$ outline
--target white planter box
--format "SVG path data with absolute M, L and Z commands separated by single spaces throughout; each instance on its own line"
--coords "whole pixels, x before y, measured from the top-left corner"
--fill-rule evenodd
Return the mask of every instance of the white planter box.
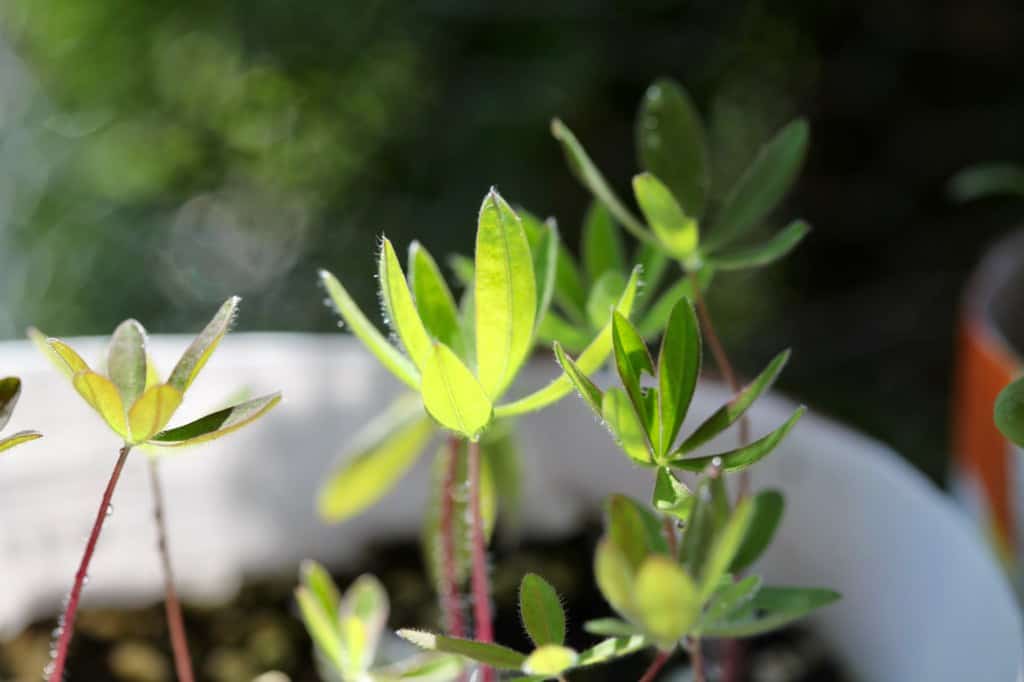
M 1016 601 L 982 541 L 948 498 L 885 447 L 823 418 L 805 416 L 780 450 L 755 469 L 755 485 L 783 487 L 788 509 L 778 539 L 761 567 L 773 582 L 827 586 L 843 592 L 844 599 L 815 618 L 821 633 L 860 680 L 875 682 L 1012 682 L 1019 677 L 1023 641 Z M 429 458 L 425 456 L 386 502 L 347 524 L 325 528 L 314 516 L 313 501 L 319 480 L 349 439 L 400 387 L 350 339 L 341 335 L 237 334 L 227 339 L 186 398 L 182 418 L 196 416 L 224 403 L 244 387 L 257 393 L 283 388 L 285 402 L 258 424 L 206 447 L 173 455 L 162 463 L 175 567 L 183 594 L 208 598 L 225 598 L 248 575 L 291 574 L 304 556 L 353 566 L 370 538 L 413 536 L 420 522 Z M 119 444 L 68 384 L 25 342 L 0 342 L 0 374 L 19 374 L 25 381 L 23 399 L 8 429 L 37 428 L 48 436 L 0 457 L 0 582 L 0 634 L 11 635 L 31 620 L 55 612 L 69 584 Z M 651 472 L 631 467 L 575 396 L 524 420 L 524 531 L 549 537 L 567 532 L 611 491 L 648 498 Z M 133 604 L 152 602 L 162 596 L 142 453 L 131 456 L 96 554 L 85 598 L 88 603 Z M 755 434 L 781 423 L 793 405 L 773 396 L 752 413 Z M 151 341 L 156 362 L 166 373 L 190 339 L 161 336 Z M 701 419 L 726 397 L 720 386 L 702 384 L 692 412 Z M 529 367 L 523 385 L 540 385 L 556 368 L 543 360 Z M 101 357 L 104 340 L 83 339 L 72 342 L 90 360 Z

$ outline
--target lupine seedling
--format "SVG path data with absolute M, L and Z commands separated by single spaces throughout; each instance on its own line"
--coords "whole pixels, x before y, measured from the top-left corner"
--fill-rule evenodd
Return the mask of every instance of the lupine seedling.
M 6 427 L 12 415 L 21 393 L 21 380 L 16 377 L 7 377 L 0 380 L 0 432 Z M 23 430 L 7 436 L 0 436 L 0 453 L 16 446 L 43 437 L 40 432 L 29 430 Z
M 136 447 L 145 450 L 148 455 L 158 541 L 165 581 L 167 616 L 179 681 L 190 682 L 193 678 L 183 623 L 173 581 L 156 460 L 161 451 L 198 445 L 227 435 L 258 419 L 281 401 L 280 393 L 274 393 L 225 408 L 178 427 L 166 428 L 182 402 L 184 395 L 230 328 L 241 300 L 235 296 L 224 303 L 212 320 L 185 351 L 165 381 L 161 379 L 147 351 L 147 333 L 140 323 L 130 319 L 121 323 L 111 336 L 106 359 L 106 375 L 94 370 L 64 341 L 46 337 L 36 330 L 30 330 L 31 336 L 60 370 L 70 379 L 76 391 L 123 442 L 106 488 L 59 625 L 53 657 L 45 673 L 51 682 L 62 682 L 81 592 L 86 581 L 90 562 L 105 520 L 112 509 L 112 497 L 129 452 Z
M 487 532 L 482 511 L 482 459 L 480 441 L 497 420 L 539 410 L 572 392 L 572 383 L 564 375 L 521 399 L 500 402 L 536 343 L 537 327 L 547 312 L 554 288 L 557 236 L 550 224 L 537 233 L 530 229 L 494 189 L 485 198 L 479 213 L 472 288 L 468 286 L 459 307 L 429 252 L 415 243 L 411 249 L 408 280 L 389 239 L 382 240 L 378 271 L 382 308 L 399 345 L 389 342 L 360 311 L 337 278 L 323 270 L 320 277 L 341 318 L 384 366 L 417 394 L 428 418 L 452 434 L 440 481 L 438 523 L 439 585 L 446 628 L 457 636 L 465 633 L 458 596 L 458 554 L 455 511 L 462 444 L 466 442 L 465 473 L 469 488 L 468 503 L 471 579 L 477 640 L 492 640 L 489 588 L 485 557 Z M 328 482 L 320 501 L 321 511 L 336 518 L 352 514 L 376 500 L 410 465 L 434 429 L 422 413 L 399 409 L 399 418 L 380 429 L 384 436 L 373 439 Z M 581 354 L 579 364 L 583 371 L 595 371 L 612 351 L 610 320 Z M 628 316 L 639 285 L 640 270 L 635 269 L 615 307 Z M 493 671 L 485 667 L 482 673 L 484 682 L 493 678 Z

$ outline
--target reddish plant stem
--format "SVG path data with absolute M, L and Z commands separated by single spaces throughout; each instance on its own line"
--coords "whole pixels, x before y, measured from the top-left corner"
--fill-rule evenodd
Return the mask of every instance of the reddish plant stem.
M 174 658 L 175 667 L 179 682 L 194 682 L 192 666 L 180 603 L 176 591 L 171 561 L 165 517 L 163 496 L 159 478 L 156 459 L 148 456 L 150 478 L 154 507 L 154 517 L 157 530 L 157 545 L 163 569 L 165 590 L 165 609 Z
M 110 508 L 112 497 L 131 447 L 126 444 L 121 448 L 118 458 L 103 495 L 101 503 L 76 574 L 59 626 L 60 632 L 55 649 L 55 654 L 49 667 L 48 674 L 49 682 L 62 682 L 69 648 L 74 628 L 74 623 L 83 587 L 87 579 L 88 569 L 105 520 Z
M 472 573 L 471 577 L 476 640 L 487 643 L 493 642 L 493 631 L 490 588 L 487 566 L 486 543 L 480 506 L 480 483 L 481 455 L 479 443 L 471 440 L 468 447 L 468 467 L 471 523 Z M 480 682 L 494 682 L 494 670 L 484 665 L 481 669 Z
M 667 652 L 659 651 L 655 658 L 638 682 L 653 682 L 671 656 L 671 651 Z
M 691 665 L 693 670 L 694 678 L 694 682 L 706 682 L 703 653 L 700 639 L 692 639 L 690 647 Z
M 440 528 L 442 551 L 442 573 L 441 602 L 444 625 L 450 635 L 454 637 L 464 637 L 466 632 L 459 596 L 459 589 L 456 572 L 456 551 L 454 533 L 454 506 L 459 465 L 460 440 L 453 436 L 448 439 L 449 453 L 441 491 Z
M 678 547 L 675 523 L 671 517 L 665 516 L 663 519 L 663 530 L 671 557 L 676 557 L 678 553 Z

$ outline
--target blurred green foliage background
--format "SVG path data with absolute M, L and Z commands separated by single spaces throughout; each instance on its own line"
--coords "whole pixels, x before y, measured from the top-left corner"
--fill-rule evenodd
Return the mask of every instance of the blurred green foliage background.
M 787 344 L 796 353 L 782 385 L 820 410 L 843 417 L 896 446 L 935 478 L 943 473 L 957 295 L 984 245 L 1021 217 L 1024 207 L 995 201 L 964 208 L 951 205 L 943 192 L 946 177 L 965 164 L 988 159 L 1024 159 L 1024 91 L 1016 84 L 1024 57 L 1024 10 L 1012 0 L 965 0 L 847 3 L 668 0 L 483 3 L 459 0 L 341 2 L 264 0 L 4 0 L 0 13 L 0 338 L 18 338 L 29 323 L 59 335 L 105 333 L 130 314 L 156 332 L 193 330 L 231 292 L 246 297 L 243 329 L 324 331 L 335 327 L 315 283 L 315 267 L 330 267 L 367 307 L 374 305 L 373 254 L 382 231 L 403 247 L 415 234 L 435 253 L 470 250 L 477 207 L 489 185 L 539 214 L 557 216 L 564 237 L 574 245 L 587 197 L 568 173 L 547 124 L 557 114 L 569 123 L 610 178 L 623 189 L 634 170 L 631 123 L 644 86 L 665 74 L 687 83 L 709 120 L 719 188 L 743 168 L 763 139 L 791 116 L 805 112 L 813 123 L 811 159 L 787 211 L 809 218 L 816 231 L 786 264 L 749 275 L 720 276 L 711 299 L 731 351 L 748 373 Z

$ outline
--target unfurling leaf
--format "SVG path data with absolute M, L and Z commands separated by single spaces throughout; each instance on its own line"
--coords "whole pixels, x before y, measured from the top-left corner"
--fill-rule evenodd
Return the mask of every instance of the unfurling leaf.
M 318 562 L 311 560 L 304 560 L 300 566 L 300 582 L 316 599 L 325 613 L 329 615 L 332 619 L 336 619 L 341 596 L 336 585 L 327 570 Z
M 662 555 L 653 555 L 646 559 L 637 574 L 635 583 L 636 603 L 639 618 L 647 632 L 664 651 L 674 647 L 680 638 L 686 635 L 699 616 L 702 604 L 697 587 L 691 577 L 676 563 L 675 559 Z
M 160 432 L 149 440 L 147 444 L 163 447 L 186 447 L 217 439 L 237 430 L 261 417 L 281 401 L 281 393 L 275 393 L 247 401 L 212 413 L 185 425 Z
M 167 383 L 184 394 L 193 382 L 223 338 L 228 332 L 236 314 L 241 298 L 234 296 L 226 301 L 203 330 L 186 350 L 172 371 Z
M 657 474 L 652 499 L 652 505 L 660 512 L 670 514 L 680 520 L 685 521 L 689 518 L 694 505 L 695 499 L 693 494 L 682 482 L 678 481 L 667 467 L 660 467 Z
M 160 384 L 147 389 L 131 407 L 128 414 L 128 424 L 131 443 L 142 443 L 148 440 L 164 428 L 180 405 L 183 397 L 180 391 L 167 384 Z
M 703 470 L 717 458 L 721 461 L 722 469 L 729 472 L 743 470 L 758 461 L 772 452 L 785 437 L 804 413 L 807 408 L 800 406 L 784 424 L 766 436 L 748 445 L 725 452 L 701 457 L 683 458 L 677 458 L 670 460 L 671 467 L 698 472 Z
M 546 644 L 540 646 L 529 655 L 522 665 L 522 671 L 530 675 L 538 675 L 546 677 L 556 677 L 575 666 L 579 658 L 578 653 L 573 649 L 557 644 Z
M 403 629 L 396 632 L 400 637 L 423 649 L 460 655 L 483 664 L 504 670 L 520 670 L 526 659 L 526 655 L 504 646 L 496 644 L 479 642 L 471 640 L 440 635 L 418 630 Z
M 18 445 L 37 439 L 42 438 L 42 434 L 35 431 L 21 431 L 0 439 L 0 452 L 10 449 Z
M 520 613 L 525 629 L 536 646 L 551 645 L 560 645 L 564 643 L 566 626 L 565 615 L 558 594 L 550 584 L 539 575 L 529 572 L 523 578 L 520 585 L 519 596 Z
M 136 320 L 130 319 L 121 323 L 113 333 L 109 346 L 107 364 L 107 374 L 117 388 L 125 405 L 132 406 L 145 390 L 147 371 L 146 331 Z
M 483 429 L 490 423 L 493 413 L 491 401 L 479 382 L 457 356 L 445 344 L 435 343 L 434 352 L 423 369 L 421 392 L 424 406 L 429 414 L 444 427 L 472 440 L 476 440 Z
M 384 237 L 378 264 L 378 276 L 382 303 L 389 322 L 404 346 L 407 353 L 421 373 L 433 354 L 432 341 L 424 326 L 391 242 Z
M 676 259 L 687 261 L 696 251 L 700 240 L 696 218 L 686 215 L 668 188 L 656 177 L 648 172 L 634 177 L 633 182 L 634 191 L 639 205 L 659 242 L 666 251 Z
M 603 409 L 603 393 L 579 368 L 572 359 L 565 354 L 559 343 L 555 341 L 553 348 L 558 362 L 576 390 L 597 416 L 601 417 Z
M 71 378 L 76 371 L 81 371 L 89 367 L 82 361 L 79 367 L 73 371 L 65 359 L 59 354 L 55 350 L 51 343 L 55 339 L 51 339 L 37 328 L 30 326 L 27 330 L 27 336 L 40 352 L 60 371 L 69 379 Z
M 409 248 L 409 281 L 415 301 L 415 305 L 424 326 L 432 337 L 451 346 L 456 345 L 459 332 L 458 325 L 458 310 L 453 296 L 436 262 L 427 250 L 417 241 L 413 241 Z
M 117 434 L 126 439 L 129 437 L 127 427 L 125 408 L 120 394 L 117 388 L 109 379 L 91 371 L 80 371 L 73 376 L 73 385 L 81 396 L 103 419 Z

